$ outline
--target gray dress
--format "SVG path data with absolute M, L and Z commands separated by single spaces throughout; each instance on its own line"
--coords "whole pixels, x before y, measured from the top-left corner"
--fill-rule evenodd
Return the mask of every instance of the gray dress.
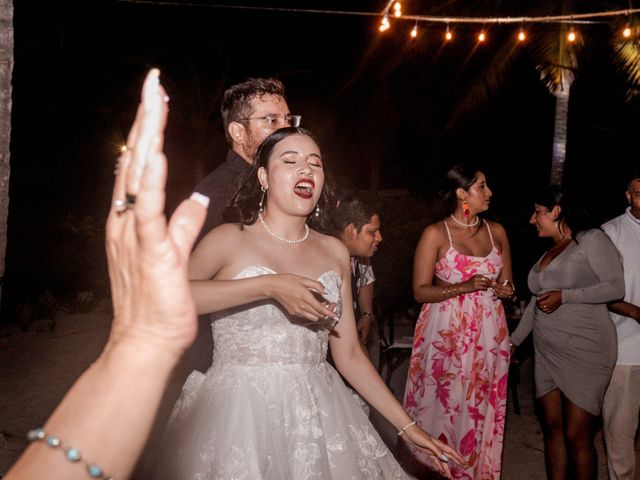
M 584 232 L 541 271 L 540 260 L 531 268 L 528 278 L 528 284 L 533 296 L 517 328 L 511 336 L 512 344 L 519 345 L 533 329 L 535 353 L 535 374 L 536 396 L 540 397 L 557 388 L 574 404 L 596 416 L 600 414 L 605 391 L 611 376 L 617 358 L 617 343 L 616 330 L 608 313 L 606 303 L 622 298 L 624 294 L 624 283 L 622 266 L 616 248 L 601 230 L 594 229 Z M 551 290 L 562 290 L 562 305 L 549 315 L 536 308 L 536 296 Z

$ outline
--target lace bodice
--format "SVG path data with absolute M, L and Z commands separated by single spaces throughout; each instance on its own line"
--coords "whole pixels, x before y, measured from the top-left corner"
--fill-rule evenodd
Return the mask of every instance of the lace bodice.
M 212 316 L 212 330 L 214 346 L 213 359 L 214 363 L 258 366 L 268 364 L 291 364 L 312 366 L 318 364 L 326 359 L 329 332 L 326 327 L 328 322 L 313 322 L 288 315 L 276 301 L 272 300 L 256 302 L 247 309 L 247 305 L 222 311 Z M 328 293 L 323 297 L 328 301 L 337 304 L 337 315 L 341 316 L 342 302 L 340 293 L 341 281 L 340 276 L 334 271 L 327 271 L 318 278 Z M 238 279 L 277 273 L 265 266 L 249 266 L 233 278 Z

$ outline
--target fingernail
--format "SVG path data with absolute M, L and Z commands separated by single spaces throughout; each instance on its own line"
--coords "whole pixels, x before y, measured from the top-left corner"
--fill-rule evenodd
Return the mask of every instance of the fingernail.
M 190 199 L 203 206 L 205 209 L 208 208 L 210 202 L 210 198 L 209 197 L 198 192 L 193 192 L 190 197 Z
M 160 82 L 159 77 L 160 71 L 156 68 L 152 68 L 149 72 L 143 94 L 143 104 L 146 111 L 150 111 L 153 105 L 154 96 L 157 95 Z

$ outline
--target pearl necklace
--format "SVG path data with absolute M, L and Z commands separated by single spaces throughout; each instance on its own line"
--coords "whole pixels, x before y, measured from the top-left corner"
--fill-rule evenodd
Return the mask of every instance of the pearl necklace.
M 261 224 L 268 233 L 273 237 L 283 242 L 290 244 L 296 244 L 304 242 L 308 238 L 310 229 L 306 223 L 304 225 L 305 233 L 301 238 L 292 240 L 283 237 L 271 230 L 265 221 L 263 217 L 261 211 L 258 215 L 258 218 Z
M 478 225 L 478 224 L 480 220 L 478 216 L 476 216 L 475 221 L 474 223 L 468 224 L 464 223 L 459 220 L 452 214 L 449 216 L 457 223 L 462 226 L 467 227 L 472 227 Z

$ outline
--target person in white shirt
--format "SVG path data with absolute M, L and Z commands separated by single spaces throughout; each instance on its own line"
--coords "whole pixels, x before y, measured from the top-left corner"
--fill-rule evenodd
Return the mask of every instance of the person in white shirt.
M 620 254 L 624 269 L 625 295 L 623 300 L 609 304 L 610 315 L 617 329 L 618 343 L 618 356 L 615 368 L 605 396 L 603 408 L 603 429 L 607 453 L 608 472 L 610 480 L 632 480 L 636 478 L 636 464 L 634 444 L 640 410 L 640 169 L 629 178 L 626 194 L 629 205 L 625 212 L 604 224 L 602 228 L 616 246 Z

